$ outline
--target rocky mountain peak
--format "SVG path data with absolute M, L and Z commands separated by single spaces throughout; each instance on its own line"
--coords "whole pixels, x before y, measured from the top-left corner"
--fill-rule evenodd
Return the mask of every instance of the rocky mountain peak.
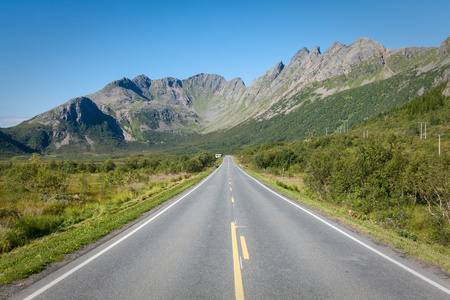
M 244 86 L 245 88 L 245 84 L 243 80 L 239 77 L 232 79 L 230 82 L 237 86 Z
M 132 82 L 129 78 L 123 77 L 122 79 L 116 80 L 112 82 L 107 85 L 108 86 L 120 87 L 127 88 L 131 86 Z
M 280 74 L 284 68 L 284 65 L 281 61 L 271 68 L 261 77 L 254 79 L 250 88 L 254 88 L 258 89 L 257 93 L 261 93 L 260 88 L 265 86 L 269 84 L 280 75 Z
M 101 91 L 108 92 L 115 88 L 121 88 L 130 90 L 134 91 L 137 95 L 142 95 L 142 90 L 131 80 L 129 78 L 123 77 L 122 79 L 114 81 L 106 85 Z
M 220 89 L 220 87 L 226 83 L 226 80 L 222 76 L 214 74 L 201 73 L 184 80 L 186 82 L 194 88 L 203 89 L 209 92 L 214 92 Z
M 349 64 L 359 63 L 368 59 L 369 58 L 374 56 L 380 58 L 386 53 L 388 49 L 381 44 L 369 38 L 362 37 L 357 39 L 357 40 L 347 47 L 346 46 L 347 52 L 346 56 Z
M 142 90 L 149 90 L 147 89 L 151 86 L 152 80 L 145 75 L 143 73 L 142 75 L 136 76 L 132 81 L 134 84 Z
M 86 97 L 77 97 L 69 101 L 64 105 L 60 107 L 59 111 L 57 111 L 56 116 L 57 119 L 63 120 L 76 123 L 80 125 L 83 124 L 88 124 L 92 122 L 95 115 L 99 112 L 98 108 L 92 100 Z
M 364 37 L 360 37 L 362 38 L 359 38 L 349 46 L 351 48 L 355 48 L 362 52 L 369 52 L 373 53 L 378 51 L 379 52 L 384 52 L 388 49 L 385 47 L 380 43 L 372 39 Z
M 160 80 L 163 88 L 168 88 L 166 87 L 173 88 L 182 88 L 183 85 L 182 84 L 181 80 L 175 78 L 169 77 L 167 77 Z
M 316 46 L 310 51 L 310 54 L 309 52 L 310 56 L 319 56 L 321 54 L 320 47 Z
M 378 42 L 377 42 L 372 39 L 365 37 L 361 37 L 357 39 L 356 39 L 353 44 L 374 44 L 374 43 L 378 44 Z
M 282 62 L 281 60 L 279 63 L 278 63 L 267 72 L 267 74 L 271 80 L 273 80 L 278 77 L 278 76 L 284 68 L 285 66 Z
M 291 59 L 290 63 L 300 62 L 307 57 L 310 51 L 305 47 L 304 47 L 296 53 Z
M 239 97 L 245 89 L 246 88 L 244 83 L 242 79 L 238 77 L 233 79 L 227 83 L 223 85 L 222 86 L 220 90 L 220 94 L 224 96 L 227 99 L 235 99 L 239 98 Z
M 343 48 L 347 46 L 337 41 L 335 41 L 326 51 L 326 53 L 332 55 L 334 54 Z
M 450 35 L 448 38 L 441 43 L 441 45 L 438 50 L 438 55 L 439 59 L 442 59 L 449 55 L 450 51 Z

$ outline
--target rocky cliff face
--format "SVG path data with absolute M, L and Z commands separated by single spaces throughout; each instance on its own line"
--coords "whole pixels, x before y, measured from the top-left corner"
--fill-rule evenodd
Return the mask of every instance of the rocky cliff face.
M 445 89 L 442 94 L 445 96 L 449 97 L 450 95 L 450 80 L 447 84 L 446 88 Z
M 57 112 L 56 117 L 57 119 L 66 121 L 74 123 L 78 125 L 89 124 L 93 124 L 97 123 L 100 116 L 101 112 L 95 104 L 89 99 L 85 97 L 80 97 L 72 100 L 67 103 L 63 106 L 61 110 Z
M 47 126 L 50 135 L 59 136 L 59 143 L 68 136 L 62 132 L 68 132 L 76 127 L 98 126 L 95 132 L 101 132 L 99 125 L 118 138 L 128 141 L 148 141 L 154 132 L 163 132 L 173 134 L 197 132 L 203 133 L 231 127 L 250 119 L 267 119 L 280 114 L 287 114 L 302 107 L 307 101 L 319 101 L 323 98 L 337 93 L 387 79 L 398 74 L 408 74 L 413 77 L 431 71 L 436 73 L 435 83 L 442 82 L 450 68 L 450 38 L 443 42 L 439 48 L 406 48 L 391 50 L 377 42 L 367 38 L 360 38 L 348 46 L 338 42 L 333 43 L 323 54 L 318 46 L 310 50 L 303 48 L 296 53 L 287 65 L 279 62 L 260 77 L 255 79 L 248 88 L 239 77 L 228 82 L 221 76 L 213 74 L 199 74 L 183 80 L 168 77 L 161 79 L 153 80 L 142 74 L 132 79 L 124 78 L 111 82 L 98 92 L 82 97 L 73 99 L 62 105 L 27 122 L 28 125 Z M 95 144 L 95 138 L 89 137 L 89 141 Z
M 438 50 L 438 54 L 439 59 L 444 59 L 448 57 L 450 52 L 450 38 L 449 36 L 446 40 L 441 43 L 441 45 Z

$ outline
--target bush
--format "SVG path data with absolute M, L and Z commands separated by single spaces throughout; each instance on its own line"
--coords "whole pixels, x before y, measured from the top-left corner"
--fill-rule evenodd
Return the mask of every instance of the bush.
M 200 172 L 203 168 L 203 164 L 196 158 L 190 158 L 185 164 L 185 166 L 186 172 L 193 173 Z
M 64 222 L 64 218 L 62 216 L 54 215 L 38 215 L 34 216 L 27 216 L 17 222 L 14 228 L 22 235 L 27 239 L 32 239 L 36 238 L 41 237 L 54 232 L 59 229 L 63 222 Z
M 12 228 L 5 228 L 0 225 L 0 252 L 3 253 L 10 251 L 15 248 L 25 245 L 30 240 L 50 234 L 60 229 L 64 222 L 64 216 L 49 214 L 45 215 L 27 216 L 18 220 Z
M 447 246 L 450 242 L 450 230 L 448 222 L 448 220 L 441 216 L 437 215 L 430 215 L 429 218 L 429 225 L 430 223 L 432 229 L 431 236 L 432 240 L 436 242 L 445 246 Z
M 107 160 L 102 164 L 101 168 L 100 168 L 102 172 L 107 173 L 114 170 L 115 166 L 115 163 L 111 160 L 113 159 L 109 159 Z

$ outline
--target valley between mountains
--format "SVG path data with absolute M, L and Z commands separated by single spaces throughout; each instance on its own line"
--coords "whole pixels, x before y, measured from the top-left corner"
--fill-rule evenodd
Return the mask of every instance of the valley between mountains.
M 5 158 L 36 152 L 43 154 L 80 154 L 153 151 L 194 152 L 201 150 L 226 152 L 246 148 L 271 141 L 292 141 L 339 131 L 344 123 L 351 127 L 391 108 L 399 106 L 450 79 L 450 36 L 438 47 L 411 47 L 392 50 L 369 38 L 359 38 L 349 46 L 336 42 L 323 53 L 318 46 L 310 50 L 304 48 L 298 51 L 286 65 L 281 61 L 247 87 L 239 77 L 227 82 L 222 76 L 211 74 L 199 74 L 186 79 L 166 78 L 154 80 L 142 74 L 132 79 L 124 78 L 111 82 L 97 92 L 70 100 L 51 110 L 13 127 L 0 129 L 0 155 Z

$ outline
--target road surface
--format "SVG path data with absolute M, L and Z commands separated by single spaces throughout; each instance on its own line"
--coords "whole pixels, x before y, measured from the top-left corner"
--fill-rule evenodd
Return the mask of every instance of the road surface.
M 400 258 L 391 250 L 379 247 L 363 237 L 355 234 L 273 191 L 246 174 L 232 161 L 231 157 L 226 157 L 223 164 L 211 175 L 194 188 L 165 203 L 160 209 L 138 224 L 21 292 L 13 299 L 291 299 L 450 299 L 449 283 L 428 273 L 410 261 Z

